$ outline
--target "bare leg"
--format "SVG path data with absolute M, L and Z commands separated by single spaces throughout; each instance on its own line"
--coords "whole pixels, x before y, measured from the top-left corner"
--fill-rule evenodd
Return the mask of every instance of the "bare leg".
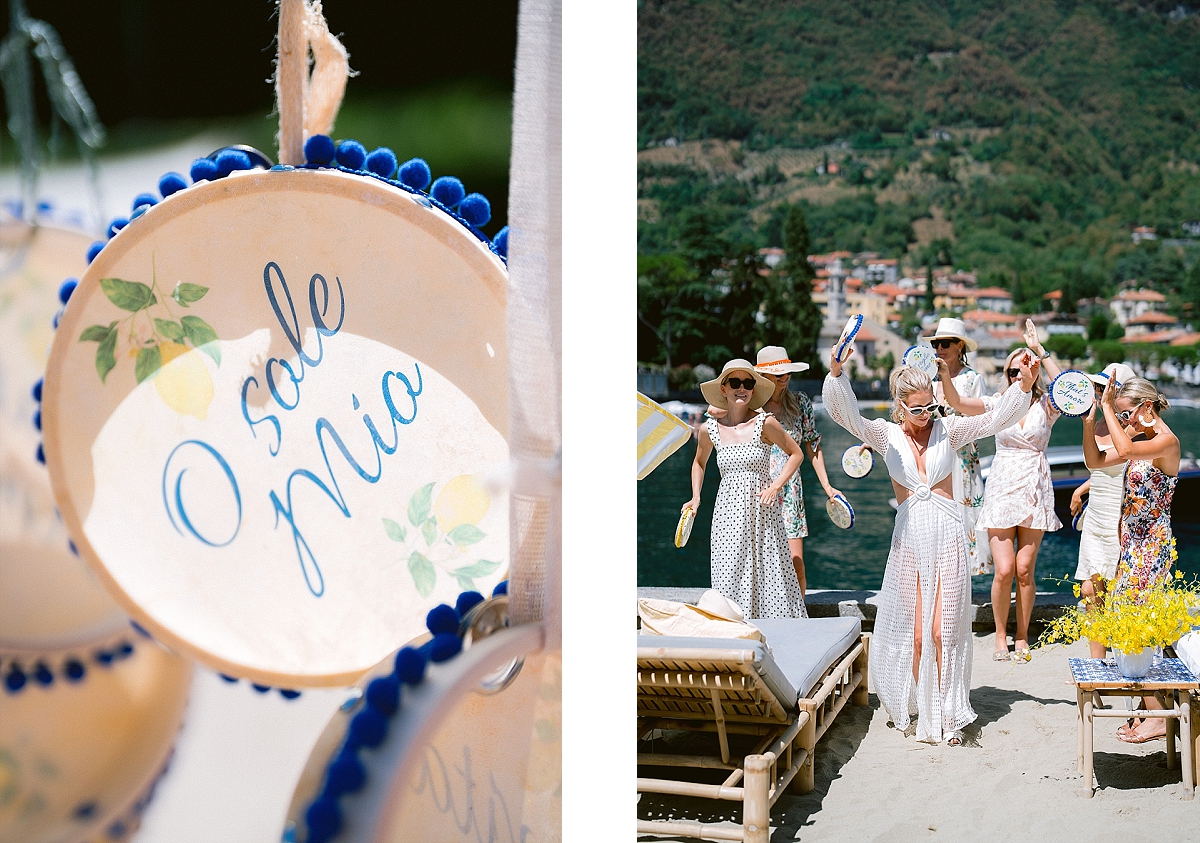
M 1089 612 L 1103 607 L 1104 580 L 1098 573 L 1081 583 L 1081 595 L 1087 603 Z M 1103 643 L 1095 641 L 1089 641 L 1090 657 L 1097 659 L 1103 659 L 1106 654 L 1106 647 Z
M 938 683 L 939 695 L 945 691 L 942 684 L 943 668 L 943 660 L 942 597 L 941 582 L 939 576 L 935 596 L 935 604 L 933 609 L 932 626 L 931 632 L 932 636 L 932 643 L 935 649 L 935 654 L 938 670 Z
M 922 617 L 923 613 L 920 578 L 918 573 L 916 587 L 916 601 L 913 632 L 914 638 L 912 672 L 914 683 L 919 682 L 919 668 L 922 652 Z
M 1126 742 L 1137 743 L 1157 737 L 1166 735 L 1167 725 L 1165 718 L 1154 717 L 1138 721 L 1133 727 L 1126 730 L 1118 730 L 1118 738 Z M 1160 710 L 1165 707 L 1151 694 L 1147 694 L 1142 701 L 1143 707 L 1148 710 Z
M 802 598 L 806 593 L 806 582 L 803 549 L 803 538 L 797 538 L 793 539 L 789 538 L 788 541 L 792 561 L 800 587 Z
M 1028 649 L 1028 631 L 1036 594 L 1035 569 L 1037 556 L 1044 531 L 1021 527 L 1017 527 L 1016 577 L 1017 581 L 1016 598 L 1017 620 L 1014 641 L 1014 649 Z
M 992 607 L 995 623 L 995 651 L 1008 653 L 1006 631 L 1011 599 L 1011 590 L 1016 567 L 1016 563 L 1013 543 L 1016 532 L 1015 528 L 999 530 L 988 529 L 989 543 L 995 568 L 991 592 Z

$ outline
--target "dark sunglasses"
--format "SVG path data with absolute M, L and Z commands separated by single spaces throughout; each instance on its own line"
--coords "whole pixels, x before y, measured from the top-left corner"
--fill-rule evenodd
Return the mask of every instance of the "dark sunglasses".
M 1130 420 L 1135 412 L 1140 408 L 1141 404 L 1140 404 L 1126 411 L 1120 411 L 1116 413 L 1117 418 L 1124 424 L 1127 424 Z
M 960 341 L 951 339 L 938 339 L 931 342 L 932 347 L 936 349 L 949 348 L 955 343 Z
M 756 382 L 753 378 L 741 379 L 734 377 L 726 379 L 725 383 L 735 390 L 743 388 L 752 391 L 756 388 Z
M 906 404 L 904 405 L 906 410 L 915 417 L 919 418 L 927 414 L 931 414 L 938 409 L 938 405 L 935 403 L 917 407 L 911 407 Z
M 1020 368 L 1010 368 L 1006 370 L 1007 376 L 1011 379 L 1020 376 L 1021 372 Z

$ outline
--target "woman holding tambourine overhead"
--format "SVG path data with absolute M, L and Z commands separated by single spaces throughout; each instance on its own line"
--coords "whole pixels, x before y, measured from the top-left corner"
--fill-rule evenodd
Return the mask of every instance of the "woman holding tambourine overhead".
M 987 531 L 995 570 L 991 594 L 996 633 L 993 660 L 1027 662 L 1031 657 L 1028 641 L 1028 630 L 1036 593 L 1035 574 L 1037 556 L 1044 533 L 1060 529 L 1062 525 L 1055 513 L 1053 488 L 1046 452 L 1053 425 L 1061 414 L 1038 383 L 1033 385 L 1033 402 L 1018 423 L 996 434 L 996 449 L 975 529 Z M 1028 347 L 1011 351 L 1003 371 L 1004 383 L 1012 384 L 1020 377 L 1021 361 L 1035 354 L 1052 380 L 1060 374 L 1060 369 L 1040 343 L 1033 322 L 1026 320 L 1024 338 Z M 976 414 L 991 406 L 1000 396 L 970 399 L 950 395 L 947 389 L 947 402 L 964 415 Z M 1016 625 L 1013 654 L 1008 652 L 1007 627 L 1014 577 L 1016 581 Z
M 953 497 L 953 473 L 959 449 L 969 442 L 996 433 L 1025 414 L 1039 366 L 1032 358 L 1021 364 L 1020 383 L 1013 383 L 990 411 L 980 416 L 932 418 L 937 408 L 930 376 L 914 366 L 902 366 L 891 373 L 890 386 L 894 402 L 892 421 L 862 418 L 843 363 L 834 352 L 823 390 L 824 404 L 832 419 L 884 457 L 899 505 L 879 600 L 872 644 L 872 675 L 877 693 L 897 728 L 908 730 L 913 709 L 917 711 L 916 739 L 962 745 L 962 728 L 976 719 L 969 698 L 972 653 L 969 560 L 961 508 Z
M 808 616 L 790 553 L 779 497 L 785 485 L 804 459 L 799 447 L 774 417 L 758 411 L 772 395 L 776 385 L 744 358 L 727 362 L 718 377 L 701 385 L 703 396 L 712 406 L 726 411 L 722 419 L 710 418 L 701 429 L 691 475 L 693 497 L 681 509 L 698 513 L 705 469 L 709 456 L 715 448 L 721 480 L 713 511 L 711 538 L 711 587 L 738 604 L 749 618 Z M 789 455 L 777 478 L 770 478 L 770 459 L 772 445 Z

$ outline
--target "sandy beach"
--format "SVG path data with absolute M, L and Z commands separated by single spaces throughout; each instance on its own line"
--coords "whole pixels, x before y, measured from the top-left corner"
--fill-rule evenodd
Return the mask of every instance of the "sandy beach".
M 873 692 L 870 707 L 846 707 L 816 749 L 816 790 L 803 796 L 784 794 L 771 813 L 772 841 L 883 841 L 996 839 L 1010 841 L 1042 841 L 1050 839 L 1117 839 L 1127 842 L 1200 837 L 1200 799 L 1183 801 L 1180 769 L 1167 770 L 1165 740 L 1127 746 L 1114 736 L 1119 719 L 1098 719 L 1095 734 L 1096 794 L 1090 801 L 1083 794 L 1083 775 L 1075 769 L 1077 738 L 1075 692 L 1066 661 L 1069 656 L 1088 656 L 1085 644 L 1035 651 L 1029 664 L 992 662 L 992 634 L 975 634 L 971 701 L 979 719 L 966 729 L 964 747 L 922 744 L 889 726 L 889 718 Z M 740 822 L 740 804 L 641 794 L 637 814 L 642 820 L 683 819 L 713 822 L 726 817 Z M 1111 698 L 1108 703 L 1124 708 L 1123 699 Z M 638 836 L 639 841 L 666 839 Z

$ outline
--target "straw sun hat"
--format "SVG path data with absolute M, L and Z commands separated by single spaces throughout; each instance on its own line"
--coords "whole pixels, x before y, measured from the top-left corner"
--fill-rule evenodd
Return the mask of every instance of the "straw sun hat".
M 749 409 L 753 410 L 762 407 L 769 400 L 775 389 L 775 384 L 755 369 L 754 365 L 745 359 L 740 358 L 729 361 L 724 365 L 720 374 L 714 379 L 701 384 L 701 392 L 710 405 L 722 409 L 729 409 L 728 401 L 720 388 L 727 376 L 734 372 L 743 372 L 751 374 L 756 382 L 756 386 L 749 402 Z
M 955 339 L 963 341 L 968 352 L 977 351 L 978 343 L 967 336 L 964 324 L 960 318 L 944 317 L 939 320 L 935 333 L 928 338 L 930 342 L 939 339 Z
M 806 371 L 810 368 L 809 364 L 801 362 L 793 362 L 789 359 L 786 349 L 780 346 L 765 346 L 758 353 L 755 368 L 757 372 L 776 375 L 800 373 Z

